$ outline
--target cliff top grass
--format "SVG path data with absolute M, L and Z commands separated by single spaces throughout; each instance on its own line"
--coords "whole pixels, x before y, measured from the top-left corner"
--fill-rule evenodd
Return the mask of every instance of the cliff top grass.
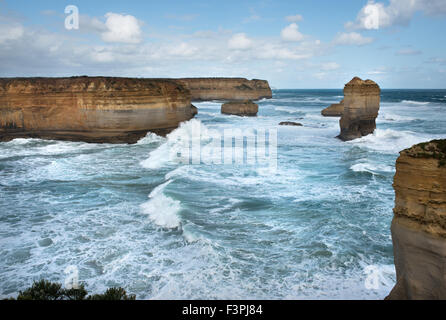
M 418 158 L 424 158 L 426 159 L 431 158 L 439 160 L 439 167 L 446 167 L 446 139 L 442 139 L 440 140 L 433 140 L 429 142 L 426 142 L 415 145 L 412 147 L 403 151 L 407 155 L 411 157 Z

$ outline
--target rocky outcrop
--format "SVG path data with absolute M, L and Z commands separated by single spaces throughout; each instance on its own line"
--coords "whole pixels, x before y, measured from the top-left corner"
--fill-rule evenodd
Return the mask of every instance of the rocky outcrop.
M 396 174 L 394 179 L 395 201 L 394 216 L 391 227 L 394 250 L 394 254 L 397 282 L 387 299 L 446 299 L 446 168 L 446 140 L 435 140 L 430 142 L 417 145 L 401 152 L 396 164 Z
M 248 80 L 244 78 L 185 78 L 181 79 L 176 79 L 188 89 L 191 93 L 191 97 L 192 101 L 206 101 L 215 100 L 232 101 L 255 100 L 259 100 L 265 98 L 272 98 L 272 92 L 267 80 L 257 80 L 259 79 Z
M 349 83 L 345 85 L 344 92 L 344 111 L 340 121 L 341 132 L 339 138 L 344 141 L 352 140 L 373 133 L 376 128 L 376 119 L 378 115 L 380 104 L 380 88 L 373 80 L 362 80 L 356 76 Z
M 242 116 L 256 116 L 258 112 L 259 108 L 257 104 L 256 104 L 251 101 L 241 101 L 239 102 L 235 101 L 231 101 L 233 102 L 228 102 L 222 105 L 221 112 L 223 114 L 235 115 Z
M 343 99 L 340 103 L 334 104 L 322 110 L 321 113 L 323 116 L 330 117 L 340 117 L 343 115 L 344 109 L 344 101 Z
M 280 122 L 279 125 L 282 126 L 304 126 L 300 123 L 288 121 L 283 121 L 285 122 Z
M 191 96 L 189 91 L 176 81 L 159 79 L 142 79 L 95 77 L 73 77 L 71 78 L 16 78 L 0 79 L 0 141 L 5 141 L 20 137 L 29 137 L 64 140 L 94 142 L 125 143 L 134 143 L 150 131 L 160 134 L 165 134 L 178 126 L 180 122 L 191 119 L 197 111 L 191 104 Z

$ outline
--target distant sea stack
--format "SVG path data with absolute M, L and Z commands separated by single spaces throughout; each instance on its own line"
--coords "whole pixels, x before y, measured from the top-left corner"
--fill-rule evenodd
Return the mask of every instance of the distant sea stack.
M 228 102 L 222 105 L 221 112 L 223 114 L 242 116 L 257 116 L 258 110 L 259 110 L 259 106 L 251 101 L 247 100 L 245 101 L 236 101 Z
M 185 78 L 181 79 L 176 79 L 186 87 L 191 93 L 191 97 L 192 101 L 209 101 L 214 100 L 231 101 L 260 100 L 264 98 L 272 98 L 272 91 L 267 80 L 257 80 L 259 79 L 248 80 L 244 78 Z
M 177 82 L 171 80 L 98 77 L 73 77 L 69 78 L 0 78 L 0 141 L 8 141 L 15 138 L 24 137 L 105 143 L 135 143 L 149 131 L 161 134 L 165 134 L 178 127 L 179 123 L 191 119 L 196 113 L 196 108 L 191 105 L 191 96 L 189 90 Z
M 336 104 L 332 104 L 332 105 L 322 110 L 321 113 L 323 116 L 330 117 L 342 117 L 344 110 L 344 100 L 342 100 L 342 101 Z
M 344 110 L 340 122 L 341 131 L 339 138 L 344 141 L 352 140 L 373 133 L 376 128 L 376 119 L 378 115 L 380 104 L 380 88 L 373 80 L 362 80 L 356 76 L 350 82 L 345 85 L 344 92 Z
M 394 179 L 395 201 L 394 216 L 391 229 L 392 234 L 397 282 L 387 299 L 446 299 L 446 275 L 445 271 L 446 251 L 446 140 L 435 140 L 430 142 L 417 145 L 401 152 L 396 164 L 396 174 Z

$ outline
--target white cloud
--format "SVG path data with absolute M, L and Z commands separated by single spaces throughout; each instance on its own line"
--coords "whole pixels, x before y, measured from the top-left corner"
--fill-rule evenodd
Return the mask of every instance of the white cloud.
M 314 56 L 323 55 L 329 47 L 319 41 L 284 42 L 279 37 L 271 38 L 267 37 L 251 38 L 244 33 L 234 34 L 227 30 L 209 31 L 204 30 L 189 34 L 178 34 L 168 37 L 157 36 L 156 40 L 149 43 L 103 43 L 99 41 L 94 42 L 81 31 L 92 32 L 100 36 L 109 30 L 101 19 L 89 18 L 89 25 L 80 23 L 80 32 L 69 32 L 57 33 L 23 26 L 23 37 L 7 41 L 5 45 L 0 45 L 0 75 L 5 76 L 55 76 L 90 75 L 152 77 L 218 76 L 242 76 L 254 78 L 268 78 L 267 74 L 277 74 L 277 69 L 269 67 L 277 62 L 299 61 L 303 63 Z M 0 26 L 8 24 L 0 21 Z M 290 72 L 285 67 L 283 72 Z M 8 25 L 15 26 L 14 21 Z
M 258 21 L 262 19 L 261 16 L 260 16 L 256 14 L 252 14 L 252 15 L 248 17 L 243 20 L 244 23 L 248 23 Z
M 185 57 L 191 57 L 195 55 L 197 51 L 197 48 L 187 43 L 184 43 L 184 42 L 170 48 L 170 54 L 174 56 Z
M 95 17 L 92 18 L 87 15 L 80 15 L 79 27 L 79 31 L 84 32 L 103 33 L 107 31 L 109 31 L 108 30 L 105 24 L 97 18 Z
M 435 63 L 443 65 L 446 65 L 446 59 L 444 58 L 436 57 L 432 57 L 426 62 L 429 63 Z
M 107 30 L 101 34 L 103 41 L 107 42 L 130 43 L 140 43 L 142 40 L 142 32 L 140 26 L 141 22 L 133 16 L 129 15 L 123 15 L 109 12 L 105 15 L 106 19 L 105 26 Z
M 340 68 L 340 65 L 338 63 L 334 62 L 326 62 L 328 63 L 323 63 L 320 67 L 321 70 L 326 71 L 331 71 L 336 70 Z
M 24 35 L 24 29 L 22 25 L 17 24 L 15 25 L 0 25 L 0 44 L 1 44 L 9 40 L 16 40 L 20 38 Z
M 91 53 L 91 59 L 94 61 L 101 63 L 113 62 L 114 61 L 114 57 L 112 52 L 104 50 L 99 49 L 97 50 L 93 50 Z
M 239 33 L 234 35 L 229 39 L 228 43 L 228 47 L 231 49 L 242 50 L 246 50 L 252 47 L 253 43 L 253 41 L 246 36 L 247 35 L 243 33 Z
M 297 15 L 288 16 L 284 18 L 289 22 L 293 23 L 294 22 L 299 22 L 303 20 L 303 19 L 302 15 L 296 14 Z
M 430 15 L 437 15 L 446 14 L 446 0 L 390 0 L 390 2 L 387 6 L 381 2 L 377 2 L 370 0 L 359 12 L 355 22 L 349 22 L 344 26 L 349 29 L 368 29 L 366 30 L 385 28 L 394 25 L 407 25 L 418 10 Z
M 283 40 L 288 41 L 299 41 L 303 40 L 303 35 L 299 32 L 298 27 L 299 26 L 295 23 L 291 23 L 290 25 L 284 28 L 281 32 L 281 36 Z
M 351 32 L 349 33 L 338 33 L 333 42 L 334 44 L 341 45 L 355 45 L 360 46 L 368 44 L 372 42 L 373 42 L 373 38 L 365 37 L 364 37 L 360 34 L 356 32 Z
M 419 55 L 423 53 L 419 50 L 409 49 L 404 49 L 397 51 L 396 55 Z

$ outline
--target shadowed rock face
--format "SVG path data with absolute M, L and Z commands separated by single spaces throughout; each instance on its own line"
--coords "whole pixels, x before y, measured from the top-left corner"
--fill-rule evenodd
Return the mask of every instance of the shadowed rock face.
M 345 85 L 344 92 L 344 111 L 340 123 L 341 131 L 339 138 L 344 141 L 352 140 L 373 133 L 376 128 L 376 123 L 375 121 L 378 115 L 380 104 L 380 89 L 378 85 L 371 80 L 362 80 L 356 76 L 349 83 Z
M 239 102 L 229 102 L 222 105 L 221 112 L 224 114 L 236 115 L 241 116 L 256 116 L 258 112 L 259 109 L 258 105 L 250 101 L 243 101 Z
M 428 143 L 419 144 L 401 152 L 396 164 L 396 174 L 394 179 L 395 199 L 394 218 L 391 226 L 397 282 L 387 299 L 446 299 L 446 272 L 445 268 L 446 256 L 446 140 L 435 140 Z
M 172 80 L 93 77 L 73 77 L 71 78 L 20 78 L 0 79 L 0 141 L 6 141 L 20 137 L 29 137 L 76 141 L 120 143 L 135 143 L 149 131 L 164 135 L 174 129 L 183 121 L 191 119 L 197 110 L 192 106 L 190 92 L 180 84 Z
M 323 116 L 330 117 L 340 117 L 343 115 L 344 109 L 344 101 L 343 99 L 340 103 L 334 104 L 322 110 L 321 113 Z
M 285 122 L 280 122 L 279 125 L 282 126 L 304 126 L 300 123 L 289 121 L 283 121 Z
M 181 79 L 176 79 L 191 91 L 191 97 L 192 101 L 228 100 L 230 101 L 259 100 L 265 98 L 272 98 L 272 92 L 267 80 L 249 80 L 242 78 L 185 78 Z

